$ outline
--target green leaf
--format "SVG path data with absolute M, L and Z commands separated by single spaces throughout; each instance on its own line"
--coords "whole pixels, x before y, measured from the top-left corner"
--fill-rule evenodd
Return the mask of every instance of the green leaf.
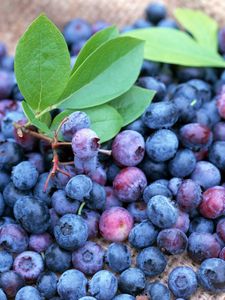
M 129 37 L 118 37 L 106 42 L 90 55 L 80 66 L 72 76 L 63 94 L 61 103 L 58 107 L 65 109 L 81 109 L 98 105 L 105 103 L 126 92 L 133 84 L 137 78 L 142 64 L 144 43 L 140 40 Z
M 96 132 L 100 139 L 102 143 L 114 137 L 120 130 L 123 125 L 123 120 L 121 116 L 117 111 L 116 109 L 109 105 L 105 104 L 102 105 L 87 109 L 83 109 L 82 111 L 86 112 L 89 117 L 91 121 L 91 128 Z M 51 130 L 56 130 L 56 129 L 60 123 L 65 117 L 70 115 L 75 110 L 65 110 L 56 116 L 52 123 L 51 128 Z
M 201 11 L 188 9 L 186 8 L 178 8 L 177 10 L 176 8 L 174 15 L 181 25 L 191 33 L 198 43 L 200 45 L 205 48 L 214 52 L 217 52 L 217 47 L 218 47 L 217 43 L 218 39 L 217 34 L 218 29 L 218 25 L 216 21 Z
M 77 58 L 76 59 L 75 64 L 72 71 L 72 74 L 76 71 L 79 66 L 84 62 L 86 58 L 90 55 L 103 44 L 109 40 L 110 40 L 118 36 L 119 36 L 119 32 L 117 28 L 115 26 L 111 26 L 98 32 L 91 37 L 85 44 L 81 50 Z
M 186 33 L 175 29 L 163 28 L 151 28 L 149 29 L 141 29 L 128 32 L 125 34 L 127 35 L 141 39 L 145 41 L 144 58 L 149 60 L 181 65 L 185 66 L 208 67 L 225 67 L 225 62 L 223 58 L 217 54 L 210 51 L 202 47 L 193 39 Z
M 70 69 L 70 58 L 67 46 L 63 36 L 54 24 L 44 15 L 40 15 L 28 28 L 19 41 L 16 49 L 15 62 L 15 73 L 19 87 L 26 101 L 34 111 L 40 112 L 47 107 L 57 102 L 57 100 L 62 93 L 68 81 L 71 70 Z
M 37 119 L 34 113 L 29 105 L 24 101 L 23 100 L 22 105 L 23 109 L 25 114 L 29 122 L 36 127 L 41 131 L 48 135 L 50 137 L 54 136 L 52 134 L 52 133 L 46 124 Z
M 135 86 L 133 86 L 129 91 L 117 98 L 108 103 L 112 106 L 119 112 L 123 119 L 123 126 L 124 126 L 130 123 L 135 120 L 140 116 L 142 115 L 145 110 L 149 105 L 155 94 L 155 91 L 149 90 Z
M 39 119 L 40 121 L 44 123 L 49 127 L 51 124 L 52 118 L 50 112 L 46 112 L 46 113 L 42 115 Z

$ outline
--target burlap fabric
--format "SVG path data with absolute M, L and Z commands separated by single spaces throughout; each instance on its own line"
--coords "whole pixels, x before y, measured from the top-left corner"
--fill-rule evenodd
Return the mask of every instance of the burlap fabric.
M 0 40 L 6 41 L 10 53 L 14 53 L 16 43 L 19 37 L 24 31 L 27 26 L 40 12 L 45 12 L 61 29 L 66 22 L 75 17 L 82 17 L 87 19 L 91 22 L 98 20 L 107 20 L 109 23 L 116 24 L 121 27 L 132 22 L 143 15 L 144 7 L 153 0 L 0 0 Z M 175 7 L 189 7 L 203 10 L 216 19 L 221 26 L 225 26 L 225 0 L 164 0 L 171 14 Z M 174 266 L 188 265 L 196 269 L 197 265 L 192 262 L 186 255 L 180 256 L 168 257 L 168 266 L 160 279 L 167 283 L 168 274 Z M 212 295 L 203 291 L 202 289 L 198 289 L 198 291 L 191 299 L 211 300 L 209 299 L 225 300 L 225 293 L 222 295 Z M 133 253 L 134 262 L 136 254 Z

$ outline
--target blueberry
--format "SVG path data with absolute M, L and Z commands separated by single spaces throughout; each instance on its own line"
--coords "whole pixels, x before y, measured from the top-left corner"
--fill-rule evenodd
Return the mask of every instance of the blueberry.
M 169 274 L 168 283 L 169 287 L 173 294 L 177 297 L 181 297 L 188 298 L 196 292 L 197 288 L 197 278 L 195 272 L 189 267 L 177 267 Z
M 107 178 L 106 171 L 104 167 L 100 164 L 98 164 L 94 172 L 90 172 L 90 174 L 89 175 L 92 180 L 93 181 L 103 186 L 106 184 Z
M 125 127 L 127 129 L 125 130 L 130 130 L 135 131 L 139 133 L 143 136 L 146 134 L 147 129 L 146 127 L 141 119 L 138 119 L 134 121 Z
M 80 205 L 80 203 L 79 202 L 75 200 L 75 201 L 66 196 L 66 194 L 64 190 L 57 190 L 52 196 L 52 206 L 55 210 L 57 214 L 62 215 L 70 213 L 72 213 L 76 214 Z
M 156 236 L 157 238 L 158 231 L 153 225 L 150 221 L 146 220 L 134 226 L 131 231 L 129 235 L 129 241 L 132 246 L 138 249 L 140 248 L 144 248 L 150 246 L 156 241 Z
M 91 296 L 85 296 L 79 299 L 80 300 L 95 300 L 97 299 Z
M 220 239 L 222 239 L 225 243 L 225 218 L 221 218 L 223 219 L 220 219 L 218 223 L 217 222 L 216 231 Z
M 106 202 L 106 193 L 105 188 L 101 185 L 95 182 L 93 182 L 92 188 L 90 192 L 90 195 L 88 199 L 86 199 L 86 203 L 88 207 L 89 208 L 95 210 L 104 210 Z
M 31 233 L 35 233 L 36 234 L 45 232 L 48 228 L 50 224 L 49 220 L 50 218 L 49 212 L 47 206 L 42 202 L 31 196 L 24 196 L 26 197 L 19 198 L 16 202 L 14 206 L 14 213 L 16 220 L 17 220 L 21 223 L 25 230 Z
M 51 179 L 49 180 L 47 188 L 45 188 L 47 177 L 48 179 L 48 173 L 44 173 L 39 176 L 37 183 L 34 188 L 33 192 L 35 197 L 44 202 L 48 205 L 50 205 L 51 201 L 51 197 L 53 193 L 55 190 L 54 181 Z
M 111 207 L 122 206 L 122 203 L 120 201 L 115 195 L 112 187 L 107 186 L 105 187 L 106 197 L 105 206 L 104 208 L 105 210 L 111 208 Z
M 16 294 L 19 289 L 24 286 L 24 281 L 22 277 L 17 273 L 14 271 L 7 271 L 0 274 L 0 285 L 5 294 L 10 298 L 16 297 L 15 296 Z
M 196 88 L 198 92 L 198 94 L 201 98 L 203 102 L 207 102 L 211 100 L 212 93 L 210 84 L 207 83 L 207 82 L 200 79 L 193 79 L 189 81 L 188 80 L 188 84 Z
M 37 288 L 39 291 L 42 297 L 46 298 L 48 299 L 53 297 L 54 296 L 55 296 L 57 289 L 57 284 L 58 278 L 56 274 L 50 271 L 47 271 L 39 275 L 37 282 Z
M 171 102 L 167 101 L 163 101 L 165 102 L 159 102 L 150 104 L 150 105 L 146 110 L 143 116 L 143 121 L 146 126 L 151 129 L 155 129 L 168 128 L 172 126 L 177 122 L 179 115 L 178 110 L 175 104 Z
M 110 268 L 115 272 L 121 273 L 122 272 L 131 266 L 131 253 L 127 245 L 120 243 L 114 243 L 110 244 L 106 252 L 105 259 L 106 257 L 106 261 Z
M 70 180 L 67 184 L 65 189 L 67 196 L 75 200 L 80 201 L 84 201 L 85 199 L 90 197 L 90 193 L 93 185 L 91 179 L 85 175 L 78 175 L 74 177 L 70 179 Z
M 0 142 L 0 169 L 5 168 L 3 169 L 10 170 L 11 172 L 11 168 L 16 165 L 22 160 L 23 154 L 21 147 L 19 145 L 12 141 L 8 141 L 4 142 Z
M 15 253 L 19 253 L 26 250 L 28 246 L 28 238 L 27 234 L 21 226 L 16 224 L 6 224 L 1 227 L 0 228 L 0 244 L 2 247 L 10 252 Z
M 74 166 L 70 165 L 68 165 L 62 166 L 64 165 L 60 166 L 61 170 L 62 170 L 67 173 L 71 175 L 69 176 L 68 176 L 62 173 L 58 172 L 55 175 L 54 180 L 55 186 L 59 189 L 64 189 L 67 183 L 69 182 L 70 178 L 76 175 L 76 171 Z
M 22 300 L 27 299 L 38 300 L 42 300 L 41 294 L 39 292 L 35 287 L 30 286 L 26 286 L 22 288 L 21 288 L 16 295 L 15 300 Z
M 13 182 L 9 182 L 6 186 L 3 191 L 3 197 L 6 204 L 7 205 L 10 207 L 13 207 L 15 203 L 18 199 L 23 197 L 26 196 L 30 195 L 31 197 L 31 191 L 27 190 L 28 191 L 22 191 L 16 188 Z
M 177 177 L 174 177 L 170 179 L 168 185 L 168 187 L 174 196 L 176 196 L 179 188 L 182 182 L 182 179 Z
M 90 294 L 100 300 L 111 300 L 116 294 L 118 286 L 118 282 L 116 276 L 112 273 L 106 270 L 102 270 L 98 272 L 92 277 L 92 278 L 89 283 L 89 290 Z
M 13 74 L 12 72 L 8 72 L 3 70 L 0 70 L 0 99 L 6 99 L 11 94 L 14 83 L 14 79 Z
M 160 195 L 170 198 L 172 198 L 172 194 L 168 187 L 158 182 L 153 182 L 144 189 L 143 196 L 143 201 L 144 199 L 145 203 L 148 203 L 151 198 L 155 196 Z
M 89 23 L 82 19 L 77 18 L 69 22 L 64 28 L 63 32 L 66 42 L 70 45 L 73 43 L 78 42 L 82 40 L 86 40 L 91 36 L 92 30 L 91 32 L 91 27 Z
M 208 117 L 209 118 L 209 122 L 210 126 L 212 126 L 219 122 L 220 120 L 220 116 L 218 112 L 218 109 L 216 104 L 216 100 L 213 100 L 208 102 L 204 104 L 203 103 L 203 108 L 205 113 Z
M 225 150 L 225 142 L 223 141 L 217 141 L 213 143 L 213 144 L 210 148 L 209 155 L 209 159 L 211 163 L 212 163 L 221 170 L 224 171 L 225 169 L 225 160 L 223 154 Z
M 147 213 L 148 217 L 154 225 L 155 225 L 161 228 L 166 228 L 170 227 L 176 223 L 178 217 L 178 213 L 177 209 L 173 206 L 172 202 L 166 197 L 164 196 L 159 195 L 152 197 L 149 201 L 147 207 Z
M 155 24 L 159 22 L 160 21 L 165 18 L 167 13 L 165 5 L 161 3 L 154 2 L 150 4 L 149 4 L 147 8 L 146 9 L 146 13 L 147 19 L 151 22 Z
M 162 101 L 164 98 L 166 94 L 166 88 L 165 84 L 153 77 L 147 76 L 145 77 L 143 77 L 139 78 L 138 83 L 138 85 L 146 89 L 152 90 L 156 92 L 153 99 L 155 101 Z
M 102 20 L 99 20 L 95 21 L 92 25 L 92 29 L 93 33 L 95 33 L 108 27 L 109 27 L 109 25 L 106 21 Z
M 128 293 L 133 295 L 137 295 L 141 293 L 144 290 L 146 282 L 145 276 L 143 272 L 140 269 L 136 268 L 128 268 L 128 269 L 122 272 L 119 277 L 118 282 L 120 291 L 124 293 Z
M 112 144 L 112 155 L 115 160 L 119 165 L 131 167 L 135 166 L 141 162 L 144 156 L 145 150 L 145 144 L 144 139 L 141 134 L 135 131 L 131 130 L 125 130 L 121 132 L 120 132 L 115 138 Z
M 7 55 L 7 50 L 5 44 L 2 42 L 0 42 L 0 60 L 3 60 L 1 59 Z
M 93 210 L 85 209 L 83 210 L 81 215 L 82 217 L 85 221 L 88 227 L 88 237 L 91 238 L 96 237 L 98 235 L 98 231 L 100 215 L 99 213 Z
M 102 247 L 94 242 L 88 241 L 82 247 L 72 253 L 72 262 L 75 269 L 79 270 L 85 274 L 86 275 L 92 275 L 99 271 L 103 268 L 103 265 L 104 251 Z
M 176 21 L 170 18 L 166 18 L 166 19 L 160 21 L 157 25 L 159 27 L 167 28 L 178 29 L 178 25 Z
M 189 229 L 189 233 L 197 232 L 200 233 L 211 233 L 211 235 L 214 231 L 214 225 L 213 221 L 202 217 L 197 216 L 199 217 L 196 217 L 191 221 Z
M 158 75 L 158 74 L 160 70 L 160 63 L 146 60 L 145 59 L 142 65 L 141 72 L 141 76 L 154 76 Z
M 48 269 L 54 272 L 63 272 L 70 268 L 71 262 L 71 257 L 72 259 L 71 253 L 66 251 L 62 249 L 56 244 L 53 244 L 49 246 L 45 253 L 45 262 Z
M 1 129 L 3 134 L 5 138 L 14 138 L 14 123 L 16 123 L 24 119 L 24 114 L 21 112 L 15 111 L 11 111 L 13 112 L 8 112 L 4 117 L 1 122 Z
M 0 191 L 1 193 L 10 181 L 10 177 L 8 173 L 2 170 L 1 172 L 0 170 Z
M 21 277 L 28 281 L 32 281 L 30 282 L 36 281 L 36 280 L 40 274 L 44 269 L 44 262 L 41 255 L 33 251 L 26 251 L 21 253 L 15 258 L 14 262 L 13 267 L 16 272 L 21 275 Z
M 176 223 L 171 227 L 179 229 L 185 233 L 187 233 L 188 229 L 189 229 L 190 221 L 189 214 L 186 213 L 180 210 L 178 212 L 178 217 Z
M 130 203 L 127 208 L 127 209 L 133 217 L 135 222 L 140 222 L 147 219 L 147 205 L 142 201 L 138 202 Z
M 50 234 L 46 232 L 45 233 L 39 234 L 33 234 L 30 236 L 29 243 L 29 249 L 30 249 L 39 253 L 46 251 L 49 246 L 53 243 L 53 240 Z
M 180 230 L 175 228 L 170 228 L 172 229 L 165 229 L 159 232 L 158 236 L 157 237 L 157 245 L 160 250 L 164 251 L 169 254 L 175 255 L 183 253 L 186 250 L 188 242 L 188 239 L 184 232 Z
M 147 292 L 151 299 L 152 300 L 169 300 L 171 299 L 169 289 L 163 284 L 157 281 L 156 281 L 152 283 L 150 283 L 147 287 Z
M 114 300 L 135 300 L 135 297 L 132 296 L 128 294 L 119 294 L 121 295 L 117 295 L 117 296 L 112 299 Z
M 139 166 L 143 171 L 148 179 L 153 181 L 159 179 L 164 178 L 168 178 L 168 170 L 167 163 L 165 162 L 159 162 L 161 163 L 154 162 L 149 159 L 146 157 L 141 163 Z
M 66 214 L 59 219 L 54 228 L 54 235 L 56 240 L 60 247 L 61 247 L 67 250 L 74 250 L 78 248 L 83 246 L 87 240 L 88 236 L 88 227 L 85 221 L 79 216 L 71 214 Z
M 216 293 L 225 291 L 225 262 L 221 259 L 216 258 L 212 258 L 210 259 L 206 259 L 201 265 L 198 271 L 198 280 L 201 286 L 208 291 Z
M 13 263 L 13 257 L 10 253 L 5 250 L 0 250 L 0 271 L 1 273 L 10 270 L 11 267 Z
M 7 300 L 7 298 L 5 294 L 1 288 L 0 290 L 0 300 Z
M 69 115 L 68 118 L 63 124 L 61 128 L 61 131 L 63 136 L 66 141 L 71 141 L 73 137 L 74 134 L 80 129 L 85 128 L 89 128 L 90 126 L 90 119 L 86 113 L 85 112 L 77 111 Z
M 159 249 L 155 247 L 148 247 L 139 252 L 139 253 L 136 258 L 136 261 L 137 267 L 141 269 L 145 274 L 147 276 L 151 277 L 159 275 L 165 270 L 167 263 L 167 261 L 165 257 Z
M 114 179 L 121 169 L 115 164 L 113 163 L 111 163 L 108 168 L 107 171 L 107 179 L 109 183 L 112 183 Z
M 183 181 L 180 186 L 177 193 L 176 200 L 179 207 L 182 211 L 189 212 L 198 207 L 202 199 L 202 193 L 199 184 L 190 179 L 187 179 Z
M 5 202 L 1 193 L 0 194 L 0 216 L 2 216 L 5 208 Z
M 225 122 L 219 122 L 215 124 L 213 128 L 213 136 L 215 141 L 225 141 Z
M 196 166 L 196 159 L 194 153 L 190 150 L 188 149 L 178 150 L 175 156 L 169 163 L 169 170 L 172 176 L 176 177 L 180 177 L 182 178 L 187 176 L 191 174 L 195 168 Z
M 211 233 L 194 232 L 189 236 L 188 243 L 188 253 L 191 258 L 196 262 L 201 262 L 205 259 L 209 258 L 218 257 L 221 250 L 221 246 L 214 236 L 215 235 L 209 234 Z
M 23 161 L 14 167 L 12 173 L 12 180 L 16 188 L 20 189 L 21 190 L 28 190 L 33 188 L 37 182 L 38 178 L 38 174 L 39 176 L 37 169 L 28 161 Z
M 221 180 L 221 175 L 219 170 L 216 166 L 211 163 L 207 161 L 201 161 L 197 162 L 196 166 L 192 174 L 191 175 L 191 179 L 193 180 L 200 185 L 205 189 L 207 189 L 211 187 L 219 185 Z
M 151 27 L 151 23 L 144 19 L 138 19 L 133 25 L 134 27 L 138 29 Z

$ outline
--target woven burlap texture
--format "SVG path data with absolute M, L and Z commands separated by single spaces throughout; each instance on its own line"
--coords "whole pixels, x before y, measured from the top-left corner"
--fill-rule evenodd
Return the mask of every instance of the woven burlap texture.
M 10 53 L 14 54 L 16 42 L 27 26 L 39 13 L 44 12 L 61 28 L 68 21 L 75 17 L 82 17 L 92 22 L 98 20 L 105 20 L 110 23 L 115 24 L 121 27 L 131 23 L 143 15 L 143 12 L 148 3 L 154 1 L 148 0 L 0 0 L 0 40 L 6 42 Z M 188 7 L 196 9 L 200 9 L 212 16 L 219 22 L 220 26 L 225 26 L 225 0 L 165 0 L 164 2 L 168 8 L 171 15 L 175 7 Z M 179 256 L 168 257 L 168 265 L 160 280 L 167 282 L 168 274 L 175 266 L 186 265 L 193 267 L 196 270 L 198 266 L 195 264 L 185 255 Z M 213 300 L 225 300 L 225 294 L 221 295 L 212 295 L 199 288 L 197 293 L 190 299 Z M 133 260 L 135 261 L 136 253 L 133 253 Z

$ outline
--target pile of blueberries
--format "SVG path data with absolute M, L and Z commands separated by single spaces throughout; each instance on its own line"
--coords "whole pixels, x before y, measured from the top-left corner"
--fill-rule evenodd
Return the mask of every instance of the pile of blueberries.
M 16 83 L 13 71 L 13 57 L 7 56 L 5 46 L 0 43 L 0 119 L 1 123 L 0 144 L 0 299 L 33 300 L 49 299 L 54 300 L 132 300 L 140 294 L 151 300 L 188 299 L 194 294 L 199 286 L 212 293 L 225 292 L 225 102 L 225 72 L 216 69 L 180 67 L 148 61 L 144 62 L 137 85 L 157 91 L 155 97 L 141 118 L 126 127 L 111 141 L 100 146 L 98 136 L 91 130 L 89 117 L 83 112 L 73 112 L 60 130 L 66 141 L 72 141 L 72 149 L 68 147 L 58 150 L 61 161 L 74 161 L 74 163 L 60 166 L 70 177 L 58 172 L 45 186 L 51 166 L 52 150 L 48 143 L 28 135 L 21 137 L 16 134 L 13 124 L 26 122 L 21 107 L 22 96 Z M 65 25 L 64 34 L 71 53 L 71 64 L 87 39 L 95 32 L 107 26 L 106 22 L 98 22 L 92 25 L 81 19 L 76 19 Z M 146 8 L 146 18 L 123 30 L 156 26 L 178 28 L 177 22 L 166 17 L 166 8 L 161 4 L 154 3 Z M 182 265 L 174 268 L 169 274 L 167 280 L 168 286 L 154 278 L 161 276 L 167 266 L 168 257 L 187 253 L 196 264 L 196 269 Z M 225 30 L 221 29 L 219 36 L 220 51 L 225 54 Z M 112 150 L 112 156 L 105 155 L 103 151 Z

